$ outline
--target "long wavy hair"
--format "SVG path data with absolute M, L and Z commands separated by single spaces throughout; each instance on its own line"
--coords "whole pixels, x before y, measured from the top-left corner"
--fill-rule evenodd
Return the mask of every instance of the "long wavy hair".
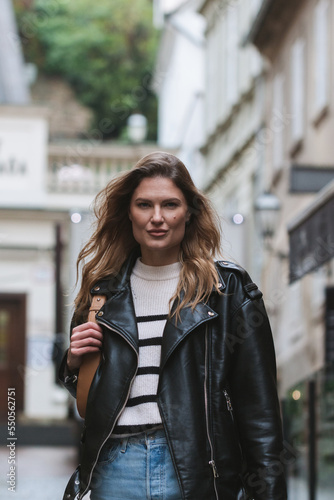
M 85 321 L 91 299 L 90 290 L 99 279 L 116 276 L 132 251 L 140 246 L 133 237 L 131 222 L 129 218 L 129 208 L 133 193 L 143 179 L 159 177 L 171 179 L 182 192 L 187 202 L 190 218 L 186 224 L 184 237 L 181 243 L 179 259 L 182 265 L 178 287 L 170 302 L 170 316 L 175 315 L 178 319 L 181 308 L 187 304 L 193 308 L 201 301 L 207 301 L 214 287 L 218 292 L 218 276 L 214 263 L 214 257 L 220 253 L 220 220 L 208 199 L 196 188 L 188 171 L 182 162 L 174 155 L 163 152 L 155 152 L 147 155 L 137 162 L 134 168 L 112 180 L 106 186 L 95 198 L 94 211 L 96 218 L 95 231 L 79 254 L 77 262 L 77 277 L 82 269 L 81 287 L 75 301 L 76 310 L 75 317 Z M 171 314 L 171 305 L 176 298 L 176 307 Z

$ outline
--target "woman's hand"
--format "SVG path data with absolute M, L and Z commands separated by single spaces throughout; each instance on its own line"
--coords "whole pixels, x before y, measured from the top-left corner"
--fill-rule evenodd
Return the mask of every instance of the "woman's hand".
M 103 336 L 101 327 L 97 324 L 93 322 L 87 322 L 73 328 L 67 358 L 67 364 L 70 371 L 72 372 L 78 369 L 81 365 L 83 355 L 94 352 L 98 352 L 102 347 L 102 342 Z

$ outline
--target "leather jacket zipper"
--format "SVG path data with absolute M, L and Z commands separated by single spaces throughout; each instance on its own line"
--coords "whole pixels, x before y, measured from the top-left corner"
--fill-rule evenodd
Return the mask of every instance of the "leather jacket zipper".
M 230 413 L 232 421 L 234 422 L 233 409 L 230 397 L 226 389 L 224 389 L 223 392 L 224 395 L 226 400 L 227 406 L 227 408 Z
M 215 463 L 213 446 L 210 434 L 209 418 L 208 411 L 208 388 L 207 390 L 208 382 L 208 354 L 209 356 L 208 347 L 208 328 L 206 325 L 205 338 L 205 373 L 204 388 L 205 406 L 206 422 L 207 436 L 210 448 L 211 460 L 210 458 L 209 464 L 212 469 L 213 476 L 214 482 L 214 487 L 216 499 L 219 500 L 216 484 L 216 478 L 218 478 L 219 474 Z
M 242 461 L 244 461 L 243 451 L 242 450 L 240 442 L 237 435 L 236 434 L 235 421 L 233 412 L 233 408 L 230 397 L 226 389 L 224 389 L 223 392 L 224 395 L 226 400 L 227 408 L 230 414 L 235 434 L 237 439 L 241 457 L 242 457 Z M 242 483 L 242 485 L 244 492 L 245 497 L 250 500 L 254 500 L 253 498 L 248 495 L 244 481 L 244 480 L 241 474 L 240 476 Z
M 92 475 L 102 448 L 111 435 L 114 428 L 118 419 L 123 411 L 126 405 L 129 398 L 130 392 L 135 378 L 138 370 L 138 362 L 139 356 L 137 352 L 132 345 L 120 331 L 112 328 L 106 323 L 99 318 L 96 322 L 101 324 L 110 330 L 122 336 L 125 340 L 135 352 L 137 357 L 137 367 L 133 377 L 131 380 L 126 398 L 120 410 L 108 435 L 101 445 L 94 463 L 91 469 L 89 477 L 88 485 L 81 495 L 78 496 L 78 500 L 82 499 L 89 489 L 90 483 L 91 483 Z

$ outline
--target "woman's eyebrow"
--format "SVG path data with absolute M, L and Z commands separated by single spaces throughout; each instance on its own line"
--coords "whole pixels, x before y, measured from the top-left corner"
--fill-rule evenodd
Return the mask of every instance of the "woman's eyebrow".
M 182 201 L 178 198 L 174 198 L 176 197 L 172 198 L 167 198 L 162 200 L 162 202 L 169 202 L 173 201 L 177 202 L 181 202 Z M 138 201 L 152 201 L 152 199 L 150 198 L 139 197 L 135 199 L 136 203 Z

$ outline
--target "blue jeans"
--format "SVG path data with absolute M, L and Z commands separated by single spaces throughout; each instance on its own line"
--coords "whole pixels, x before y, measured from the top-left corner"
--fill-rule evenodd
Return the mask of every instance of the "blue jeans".
M 164 430 L 148 431 L 135 436 L 124 438 L 110 438 L 102 449 L 99 460 L 93 474 L 91 486 L 91 500 L 181 500 L 182 498 L 179 485 L 173 465 Z

